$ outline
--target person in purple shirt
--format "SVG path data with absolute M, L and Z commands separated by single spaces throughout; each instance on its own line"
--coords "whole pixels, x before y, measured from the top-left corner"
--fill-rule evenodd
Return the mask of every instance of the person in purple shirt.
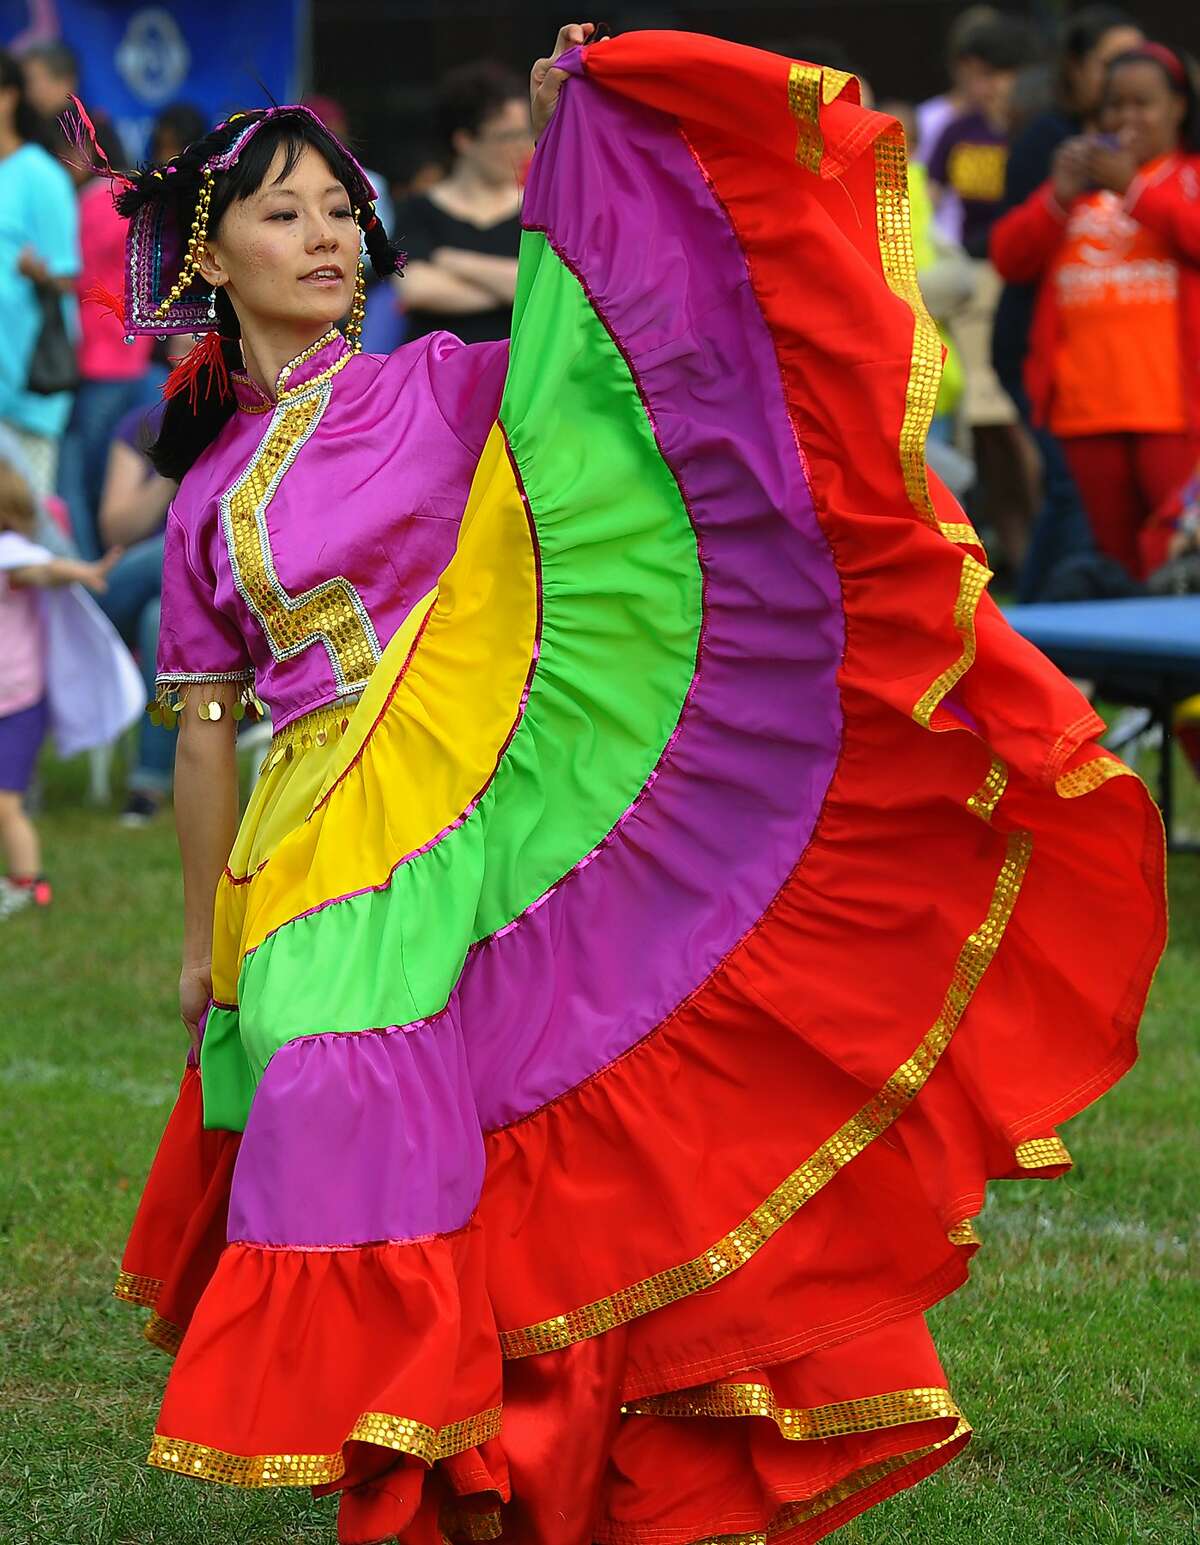
M 975 67 L 967 79 L 967 108 L 946 126 L 928 158 L 928 173 L 937 203 L 953 195 L 962 209 L 962 243 L 973 263 L 975 294 L 955 319 L 954 332 L 966 372 L 962 415 L 971 432 L 974 458 L 979 472 L 981 524 L 998 537 L 997 554 L 1014 574 L 1021 569 L 1033 514 L 1035 454 L 1012 401 L 999 382 L 991 363 L 992 324 L 1002 284 L 987 258 L 988 232 L 1003 206 L 1008 145 L 1008 107 L 1018 72 L 1036 58 L 1036 41 L 1028 25 L 1019 18 L 1002 15 L 981 23 L 970 39 Z

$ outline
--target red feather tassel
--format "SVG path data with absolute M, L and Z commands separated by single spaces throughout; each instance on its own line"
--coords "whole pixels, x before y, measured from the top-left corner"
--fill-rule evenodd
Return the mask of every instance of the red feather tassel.
M 84 293 L 82 298 L 85 303 L 95 304 L 108 311 L 116 320 L 124 333 L 125 327 L 125 308 L 123 299 L 99 283 L 94 283 Z
M 164 384 L 161 395 L 168 400 L 186 391 L 193 412 L 197 411 L 201 397 L 201 374 L 205 376 L 203 397 L 206 401 L 215 388 L 219 399 L 228 396 L 230 391 L 228 371 L 223 352 L 220 334 L 216 331 L 210 331 L 188 352 L 171 373 Z
M 95 126 L 85 107 L 78 97 L 71 95 L 69 99 L 74 110 L 62 113 L 59 123 L 66 137 L 78 150 L 82 159 L 73 163 L 84 170 L 107 179 L 115 185 L 132 186 L 128 178 L 117 172 L 112 166 L 107 155 L 98 142 Z

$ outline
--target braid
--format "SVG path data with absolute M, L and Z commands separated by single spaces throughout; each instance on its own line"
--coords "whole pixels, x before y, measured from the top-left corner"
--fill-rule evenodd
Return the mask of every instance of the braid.
M 376 277 L 382 280 L 402 270 L 406 255 L 400 251 L 391 239 L 371 204 L 360 210 L 359 217 L 368 256 Z
M 145 204 L 169 198 L 180 205 L 193 204 L 200 184 L 200 170 L 205 163 L 229 148 L 237 134 L 251 121 L 264 115 L 261 111 L 240 115 L 235 122 L 220 124 L 206 135 L 188 145 L 180 154 L 161 166 L 145 165 L 126 175 L 129 185 L 116 198 L 117 211 L 128 220 Z
M 163 477 L 179 482 L 206 447 L 213 441 L 237 409 L 232 391 L 201 394 L 193 404 L 185 391 L 167 399 L 158 437 L 147 453 L 154 468 Z M 216 292 L 216 306 L 222 352 L 227 372 L 244 369 L 240 342 L 241 328 L 235 311 L 224 289 Z

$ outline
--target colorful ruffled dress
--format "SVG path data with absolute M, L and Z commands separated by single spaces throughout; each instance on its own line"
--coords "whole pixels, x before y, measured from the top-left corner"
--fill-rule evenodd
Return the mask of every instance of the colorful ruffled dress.
M 158 1467 L 226 1484 L 340 1489 L 339 1539 L 637 1545 L 814 1540 L 954 1455 L 968 1439 L 922 1314 L 966 1278 L 987 1179 L 1060 1175 L 1070 1162 L 1056 1128 L 1124 1074 L 1164 930 L 1162 826 L 1142 784 L 1095 743 L 1101 722 L 1074 689 L 1000 618 L 976 536 L 922 461 L 941 355 L 912 271 L 902 135 L 844 75 L 700 37 L 648 32 L 566 56 L 570 78 L 531 169 L 511 351 L 433 336 L 383 359 L 349 354 L 336 336 L 292 369 L 274 403 L 239 381 L 240 412 L 183 482 L 168 528 L 162 631 L 165 686 L 203 699 L 204 681 L 244 678 L 271 705 L 277 736 L 216 899 L 213 1008 L 148 1183 L 116 1291 L 152 1309 L 149 1339 L 176 1354 L 150 1456 Z

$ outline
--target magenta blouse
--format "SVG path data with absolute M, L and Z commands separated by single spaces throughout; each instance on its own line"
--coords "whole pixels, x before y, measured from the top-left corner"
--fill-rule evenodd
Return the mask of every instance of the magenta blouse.
M 445 332 L 423 337 L 386 356 L 352 355 L 340 333 L 334 332 L 311 354 L 283 367 L 273 400 L 245 375 L 232 376 L 239 409 L 186 475 L 167 515 L 157 673 L 159 688 L 207 682 L 251 682 L 270 708 L 275 731 L 307 712 L 359 694 L 388 642 L 415 603 L 431 589 L 452 555 L 477 459 L 497 414 L 507 361 L 507 343 L 464 344 Z

